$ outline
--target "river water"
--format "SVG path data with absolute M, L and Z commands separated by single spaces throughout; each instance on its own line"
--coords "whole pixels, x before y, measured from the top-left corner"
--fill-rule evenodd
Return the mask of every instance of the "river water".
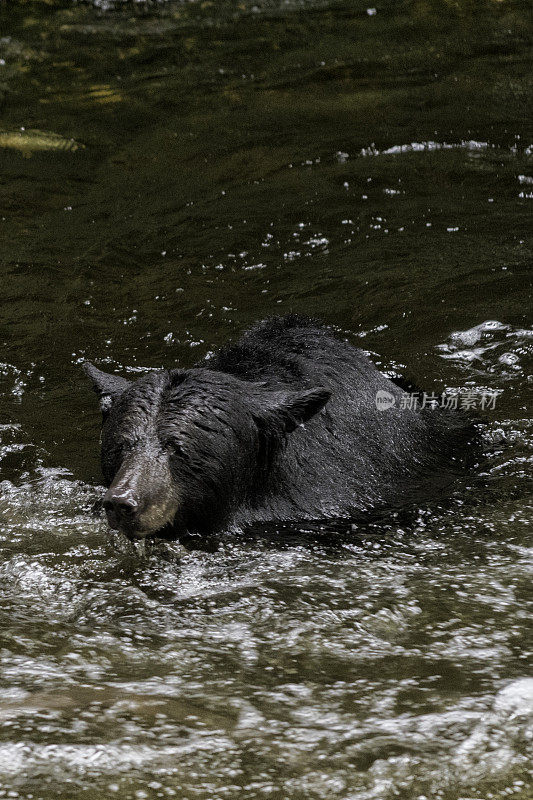
M 532 425 L 531 232 L 533 188 L 531 5 L 513 0 L 369 0 L 215 0 L 159 3 L 65 2 L 0 2 L 0 242 L 0 798 L 123 798 L 342 800 L 530 800 L 533 796 L 533 656 Z M 101 494 L 98 454 L 99 413 L 79 364 L 88 357 L 107 370 L 133 376 L 150 367 L 189 366 L 256 319 L 290 310 L 319 316 L 368 352 L 383 370 L 406 373 L 424 388 L 490 393 L 482 474 L 468 477 L 450 501 L 422 508 L 408 520 L 393 517 L 371 525 L 292 528 L 224 538 L 217 552 L 184 551 L 177 545 L 153 545 L 143 554 L 111 534 L 93 506 Z

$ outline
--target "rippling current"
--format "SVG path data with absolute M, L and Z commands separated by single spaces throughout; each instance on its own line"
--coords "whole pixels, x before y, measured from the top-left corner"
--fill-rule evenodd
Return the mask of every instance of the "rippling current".
M 531 247 L 533 156 L 530 5 L 520 0 L 337 2 L 327 0 L 161 3 L 38 1 L 0 4 L 0 663 L 0 798 L 130 798 L 322 800 L 531 800 L 533 796 L 533 498 Z M 134 376 L 151 367 L 190 366 L 257 318 L 289 310 L 323 317 L 391 374 L 405 374 L 427 390 L 490 398 L 485 407 L 484 460 L 479 474 L 467 476 L 449 500 L 370 523 L 265 528 L 222 537 L 214 553 L 153 541 L 142 551 L 110 532 L 99 514 L 98 411 L 79 364 L 88 357 L 107 370 Z

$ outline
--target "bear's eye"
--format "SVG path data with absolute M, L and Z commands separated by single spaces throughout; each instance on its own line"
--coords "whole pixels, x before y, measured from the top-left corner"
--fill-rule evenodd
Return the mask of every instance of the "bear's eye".
M 136 449 L 142 442 L 140 438 L 134 434 L 129 435 L 125 433 L 116 436 L 114 442 L 114 446 L 117 450 L 119 452 L 123 454 L 127 454 Z
M 176 438 L 168 438 L 164 443 L 164 448 L 169 452 L 170 456 L 175 456 L 185 458 L 185 454 L 186 455 L 181 442 Z

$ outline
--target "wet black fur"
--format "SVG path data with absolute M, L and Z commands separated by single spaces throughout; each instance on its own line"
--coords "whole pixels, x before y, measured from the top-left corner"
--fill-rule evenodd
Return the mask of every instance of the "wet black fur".
M 111 483 L 125 455 L 137 450 L 169 454 L 172 477 L 183 498 L 172 532 L 209 533 L 225 528 L 279 520 L 330 519 L 355 516 L 389 508 L 397 508 L 438 491 L 458 475 L 477 435 L 470 419 L 462 413 L 438 409 L 406 410 L 398 408 L 403 389 L 378 371 L 362 351 L 335 337 L 325 325 L 294 315 L 262 321 L 244 334 L 240 340 L 189 370 L 155 371 L 132 383 L 115 378 L 109 389 L 99 386 L 100 394 L 109 394 L 102 435 L 102 466 L 106 483 Z M 396 406 L 384 411 L 377 410 L 374 397 L 381 388 L 396 397 Z

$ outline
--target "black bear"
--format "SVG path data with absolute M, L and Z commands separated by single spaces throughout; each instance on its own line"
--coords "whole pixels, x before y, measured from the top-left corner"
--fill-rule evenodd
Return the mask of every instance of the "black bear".
M 134 539 L 156 534 L 163 537 L 213 533 L 222 529 L 240 529 L 253 523 L 362 517 L 371 511 L 398 508 L 451 481 L 460 471 L 463 458 L 476 438 L 475 427 L 466 414 L 437 407 L 413 408 L 402 388 L 378 370 L 363 352 L 336 337 L 323 323 L 293 315 L 262 321 L 243 334 L 241 339 L 190 369 L 156 370 L 133 382 L 102 372 L 87 362 L 84 367 L 100 397 L 103 414 L 101 465 L 108 488 L 103 502 L 110 525 Z

